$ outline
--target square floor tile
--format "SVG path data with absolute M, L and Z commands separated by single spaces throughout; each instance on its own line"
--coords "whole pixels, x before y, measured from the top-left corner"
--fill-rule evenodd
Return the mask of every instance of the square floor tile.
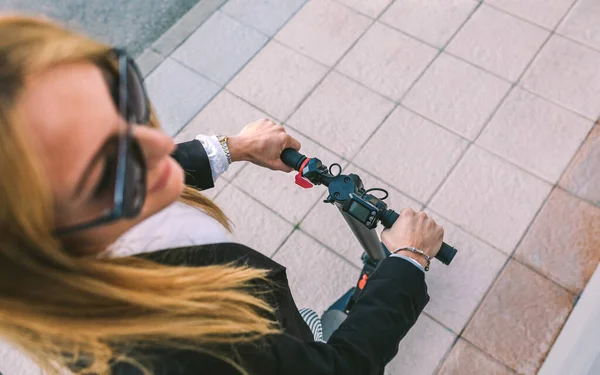
M 360 273 L 360 269 L 352 265 L 321 245 L 313 239 L 300 231 L 296 230 L 281 248 L 272 258 L 287 268 L 287 274 L 292 294 L 298 308 L 310 308 L 321 314 L 339 298 L 355 285 Z
M 355 159 L 356 164 L 368 170 L 381 179 L 388 182 L 401 191 L 422 202 L 426 202 L 442 182 L 467 147 L 467 141 L 404 108 L 400 107 L 390 116 L 382 126 L 361 150 Z
M 560 182 L 560 186 L 574 194 L 595 204 L 600 207 L 600 172 L 600 141 L 600 123 L 598 123 L 591 132 L 567 169 Z
M 551 190 L 551 185 L 496 156 L 474 145 L 468 151 L 433 199 L 430 205 L 431 209 L 508 254 L 512 253 L 518 242 Z
M 269 117 L 263 113 L 224 89 L 179 133 L 175 139 L 179 142 L 188 141 L 194 139 L 198 134 L 211 135 L 227 135 L 231 136 L 239 133 L 245 125 L 257 120 Z M 224 177 L 231 180 L 247 162 L 237 162 L 230 165 L 227 172 L 225 172 Z
M 486 0 L 485 2 L 489 5 L 530 21 L 550 30 L 554 29 L 562 18 L 567 12 L 575 0 L 529 0 L 525 1 L 519 0 Z
M 296 108 L 302 100 L 317 84 L 328 71 L 325 67 L 277 42 L 270 42 L 231 82 L 227 88 L 231 91 L 279 120 L 284 121 Z
M 224 12 L 239 20 L 245 24 L 255 28 L 270 36 L 275 34 L 307 0 L 230 0 L 220 9 Z
M 512 16 L 488 6 L 482 5 L 449 44 L 446 50 L 450 53 L 463 58 L 481 67 L 486 70 L 499 75 L 511 81 L 516 81 L 520 76 L 548 37 L 550 32 Z
M 521 89 L 515 88 L 486 127 L 477 142 L 493 152 L 554 184 L 559 178 L 571 159 L 578 149 L 592 126 L 593 122 Z
M 464 337 L 496 359 L 525 375 L 534 375 L 539 368 L 566 320 L 573 306 L 575 296 L 516 261 L 511 261 L 491 290 L 465 331 Z
M 510 84 L 486 72 L 447 54 L 441 54 L 409 92 L 404 100 L 403 104 L 430 119 L 473 141 L 510 88 Z
M 149 96 L 155 109 L 162 128 L 170 135 L 174 135 L 204 107 L 220 89 L 218 85 L 201 76 L 197 73 L 168 57 L 153 71 L 145 81 Z
M 575 5 L 558 28 L 558 33 L 566 36 L 600 50 L 600 24 L 598 21 L 600 18 L 600 3 L 596 0 L 578 0 Z
M 422 314 L 406 336 L 400 342 L 398 354 L 387 366 L 385 372 L 386 375 L 410 374 L 419 375 L 433 375 L 435 370 L 442 360 L 447 351 L 451 348 L 456 336 L 427 316 Z
M 520 260 L 529 265 L 556 282 L 575 293 L 581 292 L 591 277 L 600 261 L 600 208 L 583 201 L 559 189 L 555 189 L 545 204 L 518 248 L 515 256 Z
M 136 58 L 136 62 L 139 68 L 142 75 L 146 78 L 165 58 L 157 52 L 152 49 L 148 49 L 141 54 L 141 55 Z
M 152 48 L 164 56 L 168 56 L 183 42 L 201 25 L 217 11 L 220 6 L 228 0 L 203 0 L 198 2 L 188 11 L 183 15 L 163 34 L 153 43 Z M 147 25 L 148 29 L 151 30 L 155 25 Z
M 439 375 L 511 375 L 515 373 L 504 365 L 496 361 L 463 339 L 459 339 L 446 359 L 438 374 Z
M 368 136 L 372 134 L 390 112 L 394 106 L 392 102 L 336 72 L 332 72 L 315 90 L 287 122 L 291 126 L 323 144 L 336 153 L 346 158 L 351 158 L 358 152 Z
M 202 190 L 202 194 L 213 200 L 225 189 L 230 182 L 227 180 L 223 178 L 218 178 L 215 183 L 213 188 L 206 190 Z
M 565 106 L 593 120 L 597 119 L 600 114 L 600 106 L 598 100 L 600 93 L 600 52 L 558 36 L 554 35 L 542 50 L 522 79 L 522 85 L 526 88 L 561 105 Z
M 312 0 L 303 7 L 294 17 L 275 37 L 279 41 L 303 53 L 328 66 L 333 66 L 369 26 L 372 20 L 338 3 L 328 0 Z
M 443 47 L 466 20 L 471 12 L 476 8 L 478 2 L 471 0 L 430 0 L 426 1 L 412 0 L 396 0 L 393 5 L 389 7 L 381 17 L 381 21 L 414 36 L 419 39 L 439 48 Z
M 337 208 L 332 205 L 319 202 L 302 222 L 301 225 L 302 230 L 323 243 L 362 269 L 362 264 L 361 257 L 364 251 Z M 373 188 L 382 188 L 388 190 L 389 196 L 385 201 L 390 209 L 393 209 L 398 212 L 405 208 L 411 208 L 415 210 L 420 210 L 423 205 L 409 198 L 392 187 L 376 178 L 354 165 L 351 165 L 344 169 L 343 173 L 348 174 L 352 173 L 356 174 L 361 178 L 366 189 Z M 383 229 L 382 225 L 378 225 L 376 231 L 379 235 Z M 382 197 L 378 192 L 373 192 L 376 196 Z
M 216 198 L 215 203 L 222 209 L 232 222 L 233 226 L 233 237 L 238 242 L 246 245 L 268 256 L 272 256 L 275 252 L 293 230 L 293 226 L 247 195 L 230 183 Z
M 344 58 L 336 68 L 341 72 L 360 82 L 391 99 L 398 100 L 405 94 L 408 89 L 421 74 L 437 54 L 437 50 L 413 39 L 391 28 L 376 22 Z
M 358 0 L 336 0 L 336 1 L 354 9 L 370 17 L 374 18 L 378 17 L 381 13 L 393 0 L 372 0 L 368 1 Z
M 451 265 L 446 266 L 436 260 L 432 262 L 431 268 L 426 277 L 431 300 L 424 310 L 437 320 L 457 333 L 461 332 L 506 262 L 507 255 L 478 239 L 436 214 L 432 213 L 434 220 L 444 228 L 444 241 L 459 250 Z
M 297 172 L 287 173 L 267 169 L 250 163 L 233 182 L 241 189 L 291 222 L 296 224 L 305 216 L 318 201 L 322 200 L 327 188 L 323 186 L 315 186 L 309 189 L 304 189 L 294 183 L 294 177 Z M 327 150 L 295 132 L 291 129 L 287 129 L 289 133 L 301 142 L 302 146 L 301 152 L 310 157 L 317 157 L 324 163 L 328 165 L 335 162 L 340 162 L 339 158 Z
M 217 12 L 201 26 L 178 48 L 173 52 L 172 57 L 210 79 L 222 85 L 228 82 L 247 61 L 251 59 L 262 47 L 266 43 L 268 38 L 264 35 L 221 12 Z

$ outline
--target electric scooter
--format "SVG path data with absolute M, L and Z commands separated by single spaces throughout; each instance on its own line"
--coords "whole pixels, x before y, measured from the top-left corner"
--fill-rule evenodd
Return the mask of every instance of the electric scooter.
M 362 256 L 363 267 L 356 285 L 325 311 L 322 317 L 323 333 L 325 342 L 334 330 L 342 323 L 356 301 L 371 275 L 381 261 L 389 256 L 390 252 L 380 241 L 375 229 L 380 222 L 385 228 L 391 228 L 400 215 L 388 207 L 384 201 L 388 196 L 386 189 L 378 188 L 365 189 L 359 176 L 355 174 L 344 175 L 340 164 L 335 163 L 328 167 L 317 158 L 309 158 L 293 149 L 285 149 L 281 155 L 282 161 L 288 166 L 298 171 L 295 180 L 296 184 L 303 188 L 310 188 L 315 185 L 326 185 L 330 194 L 324 202 L 335 205 L 365 251 Z M 443 242 L 441 248 L 435 258 L 447 265 L 451 263 L 458 250 Z M 377 197 L 371 193 L 378 191 L 383 193 L 383 197 Z

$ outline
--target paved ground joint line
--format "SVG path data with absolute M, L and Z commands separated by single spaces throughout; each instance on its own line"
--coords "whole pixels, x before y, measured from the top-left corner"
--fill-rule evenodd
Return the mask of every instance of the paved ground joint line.
M 187 35 L 179 40 L 177 44 L 168 47 L 169 51 L 170 50 L 167 57 L 170 56 L 184 43 L 208 20 L 224 6 L 229 0 L 216 0 L 221 2 L 217 7 L 213 9 L 212 13 L 203 18 L 200 23 L 194 26 L 193 29 L 186 33 Z M 180 20 L 193 12 L 191 11 L 197 11 L 197 7 L 202 7 L 204 3 L 202 1 L 204 0 L 199 0 L 199 2 L 187 13 L 180 18 Z M 172 28 L 167 31 L 163 36 L 169 33 L 169 32 L 174 33 L 176 32 L 178 25 L 181 29 L 181 26 L 175 23 Z M 155 44 L 161 40 L 162 36 L 153 43 L 152 48 L 155 48 Z
M 400 99 L 394 102 L 396 103 L 391 111 L 366 139 L 361 146 L 364 147 L 368 143 L 379 130 L 387 120 L 392 113 L 394 113 L 414 87 L 419 81 L 426 73 L 443 52 L 446 47 L 454 38 L 480 7 L 481 3 L 478 3 L 477 5 L 459 27 L 452 35 L 443 47 L 439 49 L 436 48 L 438 51 L 436 55 L 426 66 L 416 79 L 412 83 L 407 89 Z M 379 15 L 375 21 L 378 22 L 380 17 L 385 13 L 385 11 L 394 4 L 394 2 L 391 2 L 386 9 L 386 10 Z M 355 161 L 354 160 L 360 151 L 351 157 L 351 161 Z
M 555 34 L 569 40 L 570 41 L 593 50 L 600 52 L 600 48 L 586 44 L 586 43 L 579 41 L 568 35 L 561 33 L 557 31 L 571 11 L 574 7 L 580 0 L 573 0 L 573 1 L 564 15 L 560 18 L 558 22 L 554 28 L 549 28 L 538 24 L 528 19 L 516 14 L 510 13 L 510 11 L 500 8 L 492 4 L 484 3 L 489 7 L 513 17 L 543 29 L 547 31 L 555 31 Z
M 516 87 L 520 88 L 519 84 L 524 75 L 527 73 L 531 66 L 536 60 L 538 56 L 549 41 L 555 34 L 555 29 L 559 26 L 575 4 L 575 1 L 569 9 L 558 22 L 554 29 L 550 31 L 550 33 L 518 77 L 506 93 L 486 120 L 476 136 L 469 143 L 457 161 L 427 201 L 425 206 L 428 206 L 444 185 L 452 173 L 463 159 L 470 148 L 474 145 L 481 147 L 480 145 L 476 143 L 491 121 L 495 116 L 506 100 Z M 502 157 L 501 159 L 515 166 L 531 175 L 538 177 L 535 173 L 528 172 L 520 166 Z M 546 203 L 547 196 L 545 200 L 543 201 L 542 206 Z M 495 152 L 492 154 L 499 156 Z M 483 148 L 488 152 L 487 148 Z M 543 177 L 542 181 L 546 181 Z M 551 185 L 555 185 L 552 182 Z
M 293 18 L 308 2 L 307 0 L 301 7 L 291 14 L 287 21 L 278 28 L 271 37 L 259 31 L 261 34 L 267 36 L 267 39 L 261 48 L 258 49 L 224 84 L 217 83 L 193 69 L 175 59 L 176 58 L 171 57 L 175 51 L 174 49 L 169 57 L 187 67 L 197 74 L 209 80 L 214 83 L 218 84 L 220 88 L 210 100 L 192 116 L 190 120 L 181 127 L 173 136 L 174 137 L 182 131 L 195 118 L 224 90 L 231 93 L 229 90 L 226 90 L 227 85 L 236 78 L 239 73 L 249 64 L 253 61 L 256 56 L 271 42 L 274 40 L 274 36 Z M 247 27 L 251 27 L 224 12 L 221 13 Z M 212 14 L 210 18 L 220 10 L 227 1 L 226 1 Z M 253 105 L 253 106 L 261 111 L 261 112 L 266 113 L 265 111 Z M 187 40 L 193 33 L 186 38 Z

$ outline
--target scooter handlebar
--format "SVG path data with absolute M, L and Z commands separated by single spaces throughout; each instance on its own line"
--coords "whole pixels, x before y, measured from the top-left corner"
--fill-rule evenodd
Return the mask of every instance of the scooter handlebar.
M 290 167 L 298 171 L 307 157 L 294 149 L 289 148 L 282 151 L 281 158 L 284 163 Z M 452 261 L 457 252 L 455 248 L 443 242 L 440 250 L 435 257 L 437 259 L 448 266 Z M 383 226 L 390 229 L 400 215 L 389 208 L 381 215 L 380 220 Z
M 446 265 L 449 265 L 452 261 L 457 252 L 455 248 L 443 242 L 439 251 L 434 257 Z M 396 221 L 399 217 L 399 214 L 393 210 L 389 209 L 380 216 L 380 221 L 385 228 L 391 228 Z

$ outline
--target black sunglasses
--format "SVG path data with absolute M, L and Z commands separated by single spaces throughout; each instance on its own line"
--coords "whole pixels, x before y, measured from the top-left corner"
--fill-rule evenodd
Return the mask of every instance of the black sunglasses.
M 61 228 L 55 231 L 59 235 L 63 235 L 105 224 L 123 218 L 134 218 L 138 216 L 144 204 L 146 196 L 146 169 L 145 160 L 139 144 L 132 133 L 133 125 L 148 125 L 150 120 L 150 109 L 148 97 L 143 82 L 143 78 L 134 60 L 124 51 L 120 49 L 113 49 L 110 53 L 116 57 L 118 64 L 118 81 L 115 81 L 117 87 L 109 87 L 115 104 L 121 117 L 127 122 L 127 128 L 119 134 L 115 150 L 116 168 L 114 172 L 114 184 L 113 205 L 99 217 L 88 221 L 65 228 Z

